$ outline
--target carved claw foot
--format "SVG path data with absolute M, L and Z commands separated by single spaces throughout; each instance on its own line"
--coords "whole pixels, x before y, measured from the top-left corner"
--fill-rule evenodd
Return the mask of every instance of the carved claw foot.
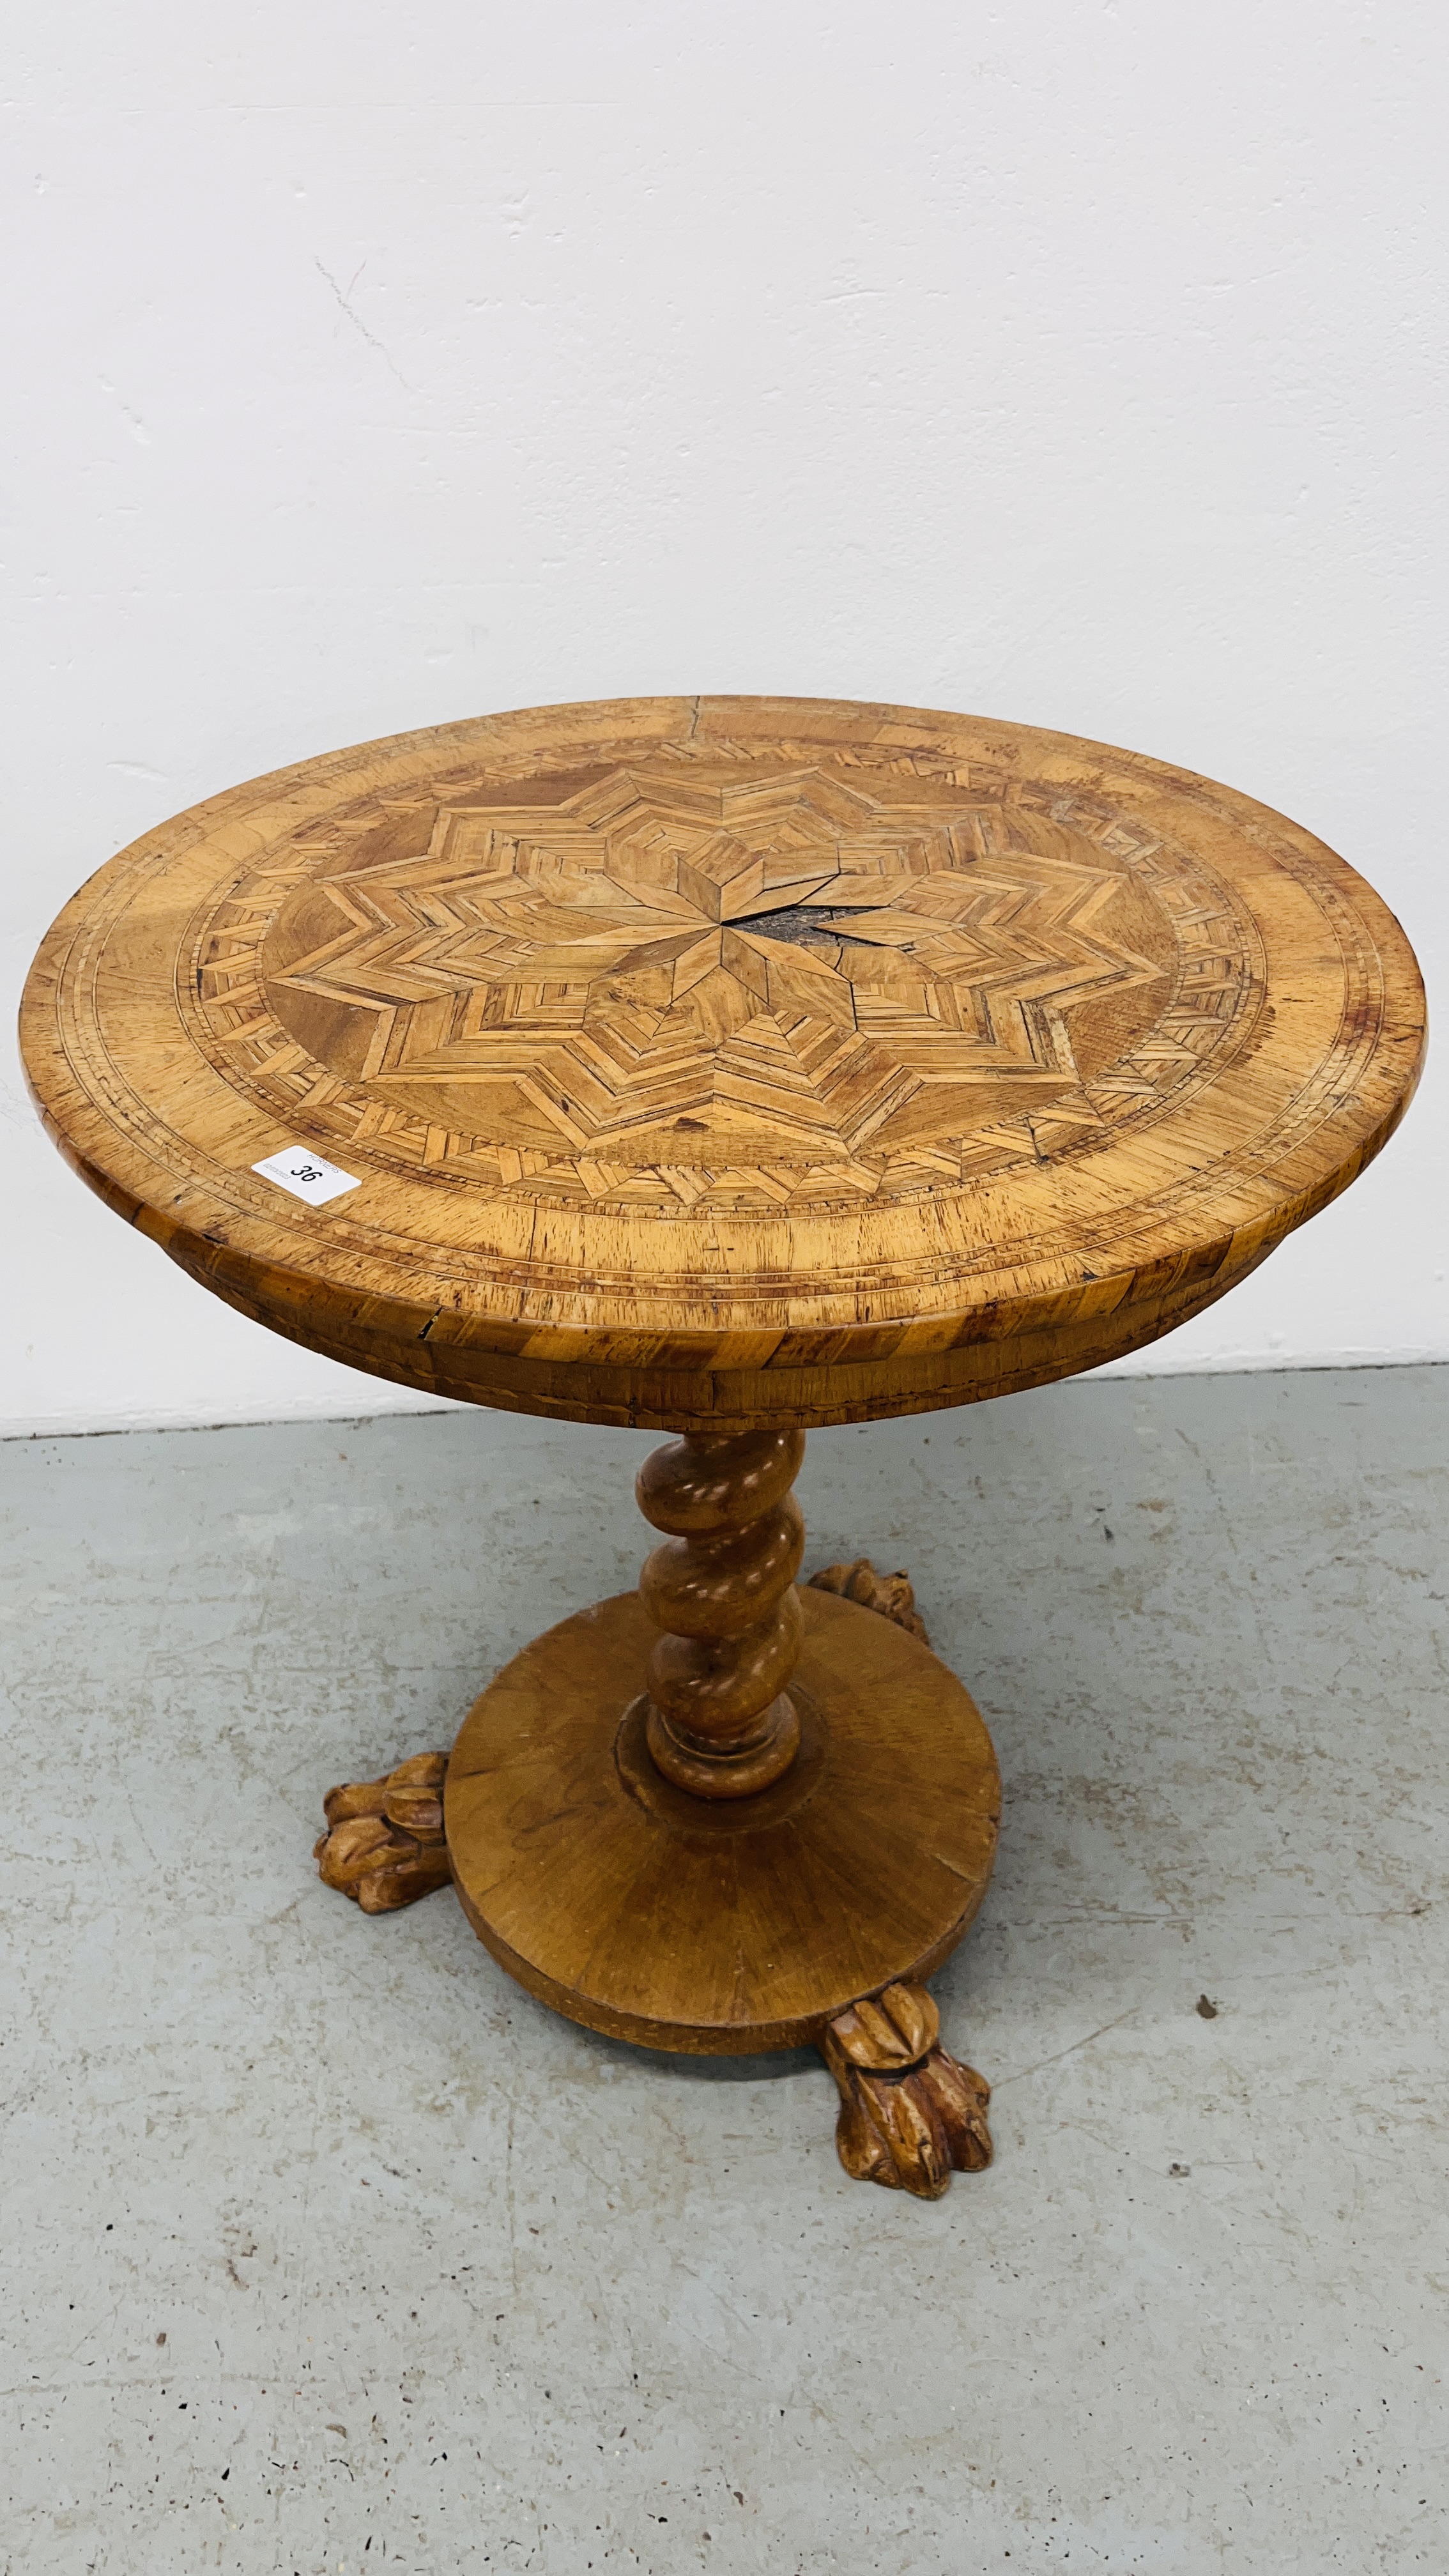
M 399 1909 L 450 1883 L 451 1873 L 443 1826 L 442 1794 L 448 1755 L 437 1751 L 407 1760 L 379 1780 L 344 1784 L 332 1789 L 323 1802 L 328 1829 L 313 1848 L 323 1882 L 349 1896 L 371 1915 Z
M 990 2089 L 975 2070 L 958 2064 L 939 2044 L 939 2014 L 933 1998 L 920 1985 L 896 1983 L 875 1997 L 858 2003 L 827 2025 L 817 2044 L 841 2092 L 836 2148 L 848 2174 L 933 2200 L 947 2191 L 952 2170 L 981 2171 L 992 2161 L 992 2146 L 986 2115 Z
M 891 1619 L 926 1645 L 930 1644 L 925 1627 L 915 1608 L 913 1588 L 904 1570 L 887 1575 L 879 1574 L 869 1559 L 859 1559 L 850 1564 L 838 1564 L 820 1570 L 809 1579 L 810 1587 L 844 1596 Z

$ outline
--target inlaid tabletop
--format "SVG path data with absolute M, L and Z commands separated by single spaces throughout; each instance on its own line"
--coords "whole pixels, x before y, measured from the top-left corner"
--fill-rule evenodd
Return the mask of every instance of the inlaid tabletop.
M 1228 789 L 1133 753 L 952 713 L 806 700 L 676 698 L 552 707 L 445 726 L 324 756 L 219 796 L 150 833 L 99 871 L 65 909 L 36 960 L 22 1018 L 27 1068 L 53 1133 L 93 1186 L 222 1295 L 287 1332 L 383 1373 L 541 1410 L 641 1421 L 719 1412 L 833 1420 L 948 1401 L 1062 1371 L 1007 1345 L 1055 1332 L 1068 1368 L 1111 1355 L 1205 1303 L 1355 1176 L 1403 1114 L 1423 1058 L 1423 991 L 1403 932 L 1363 879 L 1297 825 Z M 256 1165 L 300 1156 L 326 1178 L 306 1195 Z M 669 1374 L 697 1389 L 673 1408 L 643 1390 Z

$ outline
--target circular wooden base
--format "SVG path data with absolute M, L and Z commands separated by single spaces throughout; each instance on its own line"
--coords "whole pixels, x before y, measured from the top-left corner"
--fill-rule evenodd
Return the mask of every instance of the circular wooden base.
M 482 1693 L 461 1729 L 448 1766 L 444 1813 L 451 1865 L 463 1908 L 490 1953 L 533 1994 L 573 2020 L 631 2042 L 683 2053 L 748 2053 L 805 2044 L 857 1998 L 933 1973 L 959 1941 L 981 1902 L 995 1857 L 1000 1784 L 991 1740 L 969 1694 L 931 1651 L 889 1620 L 846 1599 L 804 1589 L 804 1647 L 789 1690 L 801 1720 L 801 1753 L 787 1776 L 754 1797 L 706 1802 L 666 1781 L 648 1755 L 641 1678 L 655 1632 L 634 1592 L 580 1612 L 532 1643 Z

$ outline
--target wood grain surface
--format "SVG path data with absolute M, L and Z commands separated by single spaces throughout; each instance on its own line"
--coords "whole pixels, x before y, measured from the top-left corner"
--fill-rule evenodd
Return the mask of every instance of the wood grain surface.
M 1147 1342 L 1215 1299 L 1354 1178 L 1403 1115 L 1423 1058 L 1424 996 L 1404 934 L 1365 882 L 1301 828 L 1221 785 L 1103 745 L 947 713 L 807 700 L 670 698 L 540 709 L 442 727 L 326 756 L 229 792 L 160 827 L 104 867 L 61 913 L 34 965 L 21 1016 L 26 1067 L 52 1134 L 91 1186 L 214 1292 L 271 1327 L 356 1366 L 443 1394 L 566 1418 L 725 1430 L 867 1419 L 962 1402 L 1066 1374 Z M 251 1167 L 303 1145 L 360 1183 L 322 1208 L 301 1204 Z
M 580 1611 L 529 1645 L 484 1690 L 463 1725 L 447 1766 L 444 1819 L 455 1884 L 473 1927 L 499 1962 L 535 1995 L 570 2018 L 620 2038 L 681 2053 L 746 2053 L 807 2043 L 863 1996 L 930 1975 L 956 1945 L 979 1907 L 994 1860 L 1001 1792 L 992 1743 L 968 1693 L 932 1653 L 892 1621 L 850 1601 L 807 1588 L 799 1594 L 804 1639 L 791 1690 L 802 1724 L 798 1756 L 782 1778 L 750 1798 L 707 1800 L 661 1776 L 648 1752 L 638 1682 L 655 1635 L 637 1592 Z

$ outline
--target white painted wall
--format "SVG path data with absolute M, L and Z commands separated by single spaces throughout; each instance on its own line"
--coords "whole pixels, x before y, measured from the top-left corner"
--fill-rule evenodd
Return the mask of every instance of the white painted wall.
M 2 935 L 8 985 L 72 886 L 150 822 L 240 778 L 342 742 L 490 708 L 617 692 L 780 689 L 956 705 L 1126 743 L 1226 778 L 1305 821 L 1371 875 L 1403 917 L 1434 983 L 1449 940 L 1441 787 L 1446 607 L 1443 116 L 1449 45 L 1443 0 L 1009 0 L 840 0 L 552 0 L 231 0 L 224 11 L 187 0 L 10 0 L 5 224 L 14 297 L 3 345 L 22 403 L 9 596 Z M 12 1067 L 0 1103 L 0 1422 L 21 1430 L 352 1411 L 419 1401 L 291 1349 L 210 1301 L 89 1199 L 38 1135 Z M 1384 1163 L 1232 1299 L 1133 1365 L 1172 1369 L 1448 1355 L 1445 1057 Z

